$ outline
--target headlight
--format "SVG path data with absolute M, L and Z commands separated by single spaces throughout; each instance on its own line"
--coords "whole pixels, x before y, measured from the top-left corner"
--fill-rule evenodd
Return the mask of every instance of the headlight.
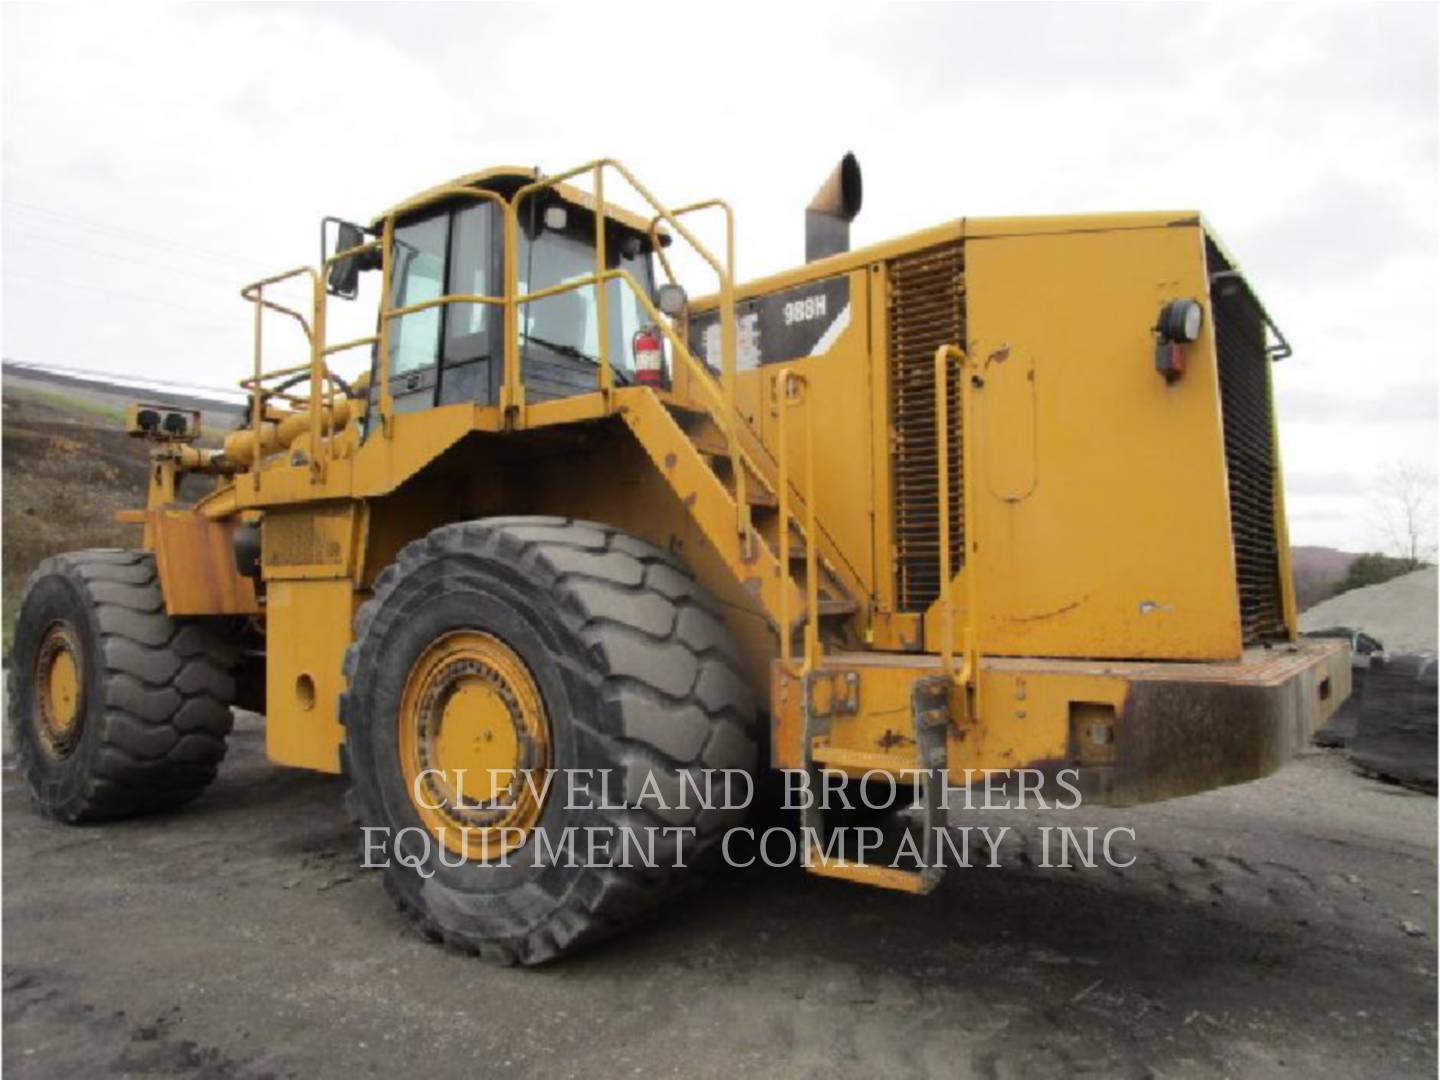
M 1193 299 L 1177 299 L 1166 304 L 1162 309 L 1156 328 L 1159 335 L 1165 341 L 1176 343 L 1190 343 L 1198 338 L 1203 325 L 1204 310 L 1201 304 Z

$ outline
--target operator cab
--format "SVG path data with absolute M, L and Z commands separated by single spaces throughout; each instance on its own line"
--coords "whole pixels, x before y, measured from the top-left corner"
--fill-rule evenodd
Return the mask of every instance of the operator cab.
M 389 308 L 401 308 L 450 295 L 504 296 L 505 214 L 496 202 L 458 198 L 435 204 L 427 192 L 401 204 L 371 224 L 371 235 L 380 236 L 385 217 L 395 216 Z M 388 345 L 391 392 L 397 414 L 462 402 L 497 405 L 504 376 L 504 309 L 502 305 L 455 302 L 400 316 L 392 320 Z M 600 355 L 595 285 L 591 284 L 518 305 L 520 362 L 528 403 L 591 393 L 597 389 Z M 522 198 L 517 258 L 518 296 L 540 291 L 595 274 L 595 216 L 587 194 L 563 184 Z M 625 270 L 650 297 L 654 292 L 651 243 L 645 220 L 606 204 L 606 268 Z M 616 386 L 635 382 L 632 341 L 651 321 L 632 288 L 619 279 L 607 283 L 609 355 Z M 462 178 L 447 185 L 488 189 L 508 199 L 539 176 L 532 170 L 498 170 Z M 371 415 L 377 399 L 377 350 L 372 352 Z M 347 295 L 331 285 L 331 295 Z

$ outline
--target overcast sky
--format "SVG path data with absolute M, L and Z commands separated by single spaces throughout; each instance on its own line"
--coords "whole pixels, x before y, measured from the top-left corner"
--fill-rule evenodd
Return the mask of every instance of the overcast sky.
M 322 214 L 365 219 L 427 185 L 492 164 L 537 164 L 552 172 L 603 154 L 621 158 L 672 204 L 718 193 L 737 206 L 740 276 L 754 277 L 802 260 L 802 207 L 840 152 L 855 150 L 865 171 L 865 207 L 851 234 L 857 245 L 955 217 L 1132 209 L 1202 209 L 1247 271 L 1297 351 L 1275 370 L 1293 541 L 1365 549 L 1382 542 L 1366 493 L 1391 461 L 1435 465 L 1440 237 L 1437 227 L 1437 8 L 1433 5 L 1240 7 L 1031 5 L 819 7 L 667 4 L 662 8 L 336 5 L 148 7 L 3 6 L 3 352 L 9 358 L 229 386 L 250 366 L 250 313 L 235 295 L 240 282 L 315 260 Z M 331 318 L 367 332 L 355 305 Z

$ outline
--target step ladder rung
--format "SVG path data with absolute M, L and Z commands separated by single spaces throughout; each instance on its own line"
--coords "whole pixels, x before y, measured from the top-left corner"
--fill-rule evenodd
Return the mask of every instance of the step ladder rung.
M 713 427 L 707 426 L 688 433 L 691 441 L 702 455 L 729 460 L 730 449 L 728 443 L 723 434 Z
M 827 860 L 812 854 L 806 868 L 809 873 L 817 876 L 842 880 L 918 895 L 930 893 L 938 882 L 938 875 L 889 867 L 841 860 Z
M 900 754 L 884 751 L 872 751 L 856 750 L 843 747 L 815 746 L 812 750 L 812 758 L 817 763 L 841 769 L 901 771 L 916 768 L 914 761 L 914 746 L 906 746 L 907 753 Z
M 778 498 L 770 491 L 759 484 L 752 475 L 747 477 L 746 490 L 746 500 L 752 507 L 778 508 Z

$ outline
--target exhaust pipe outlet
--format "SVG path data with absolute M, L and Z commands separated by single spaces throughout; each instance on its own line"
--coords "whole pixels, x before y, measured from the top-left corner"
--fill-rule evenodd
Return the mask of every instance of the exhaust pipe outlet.
M 861 210 L 862 187 L 860 166 L 853 153 L 846 153 L 818 190 L 806 209 L 805 259 L 807 263 L 849 250 L 849 224 Z

